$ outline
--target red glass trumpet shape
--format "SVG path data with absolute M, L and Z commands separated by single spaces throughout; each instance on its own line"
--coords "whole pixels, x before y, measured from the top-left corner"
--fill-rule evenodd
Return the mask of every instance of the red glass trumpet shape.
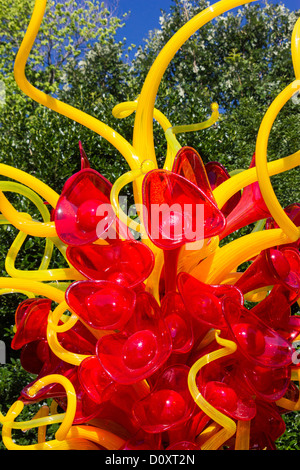
M 146 174 L 143 183 L 144 220 L 145 228 L 149 237 L 155 245 L 165 250 L 175 249 L 186 243 L 190 243 L 217 235 L 224 229 L 225 223 L 225 219 L 223 215 L 212 201 L 202 190 L 185 178 L 172 172 L 164 170 L 153 170 Z
M 221 236 L 222 239 L 231 233 L 243 227 L 263 219 L 270 217 L 270 213 L 265 203 L 260 190 L 258 182 L 255 182 L 245 187 L 239 202 L 229 214 L 226 219 L 226 226 Z M 255 165 L 255 155 L 253 155 L 252 161 L 250 167 L 252 169 Z
M 144 244 L 140 242 L 132 240 L 127 240 L 111 245 L 96 245 L 92 244 L 81 246 L 68 246 L 66 254 L 69 262 L 82 274 L 89 279 L 94 280 L 105 280 L 115 282 L 126 287 L 133 287 L 143 282 L 150 274 L 153 268 L 154 262 L 154 257 L 152 251 Z
M 172 342 L 169 330 L 162 318 L 160 308 L 153 296 L 146 292 L 138 292 L 136 299 L 136 305 L 134 313 L 131 318 L 124 331 L 120 333 L 108 335 L 99 339 L 96 348 L 96 354 L 104 370 L 117 382 L 123 384 L 130 384 L 135 383 L 151 375 L 160 368 L 169 357 L 172 349 Z
M 255 259 L 238 280 L 235 284 L 244 294 L 258 288 L 266 286 L 272 286 L 276 284 L 282 284 L 291 289 L 292 290 L 299 290 L 300 282 L 299 274 L 293 270 L 298 263 L 297 258 L 299 258 L 295 252 L 286 251 L 279 249 L 271 248 L 261 252 Z
M 39 298 L 41 299 L 27 299 L 20 304 L 16 310 L 15 319 L 16 327 L 17 329 L 11 344 L 12 349 L 19 349 L 28 343 L 38 340 L 46 339 L 47 335 L 47 322 L 51 307 L 51 300 Z
M 220 329 L 226 328 L 226 324 L 222 310 L 222 298 L 231 298 L 237 301 L 241 305 L 243 305 L 243 297 L 240 291 L 235 286 L 221 285 L 217 285 L 213 286 L 203 283 L 187 273 L 180 273 L 178 276 L 178 288 L 183 300 L 185 306 L 189 313 L 198 321 L 209 327 Z
M 93 401 L 98 404 L 102 404 L 102 399 L 103 391 L 112 383 L 112 379 L 107 374 L 102 367 L 96 356 L 90 356 L 83 360 L 80 364 L 78 371 L 78 376 L 81 386 Z
M 249 361 L 261 366 L 266 367 L 278 368 L 290 365 L 292 361 L 292 349 L 291 344 L 275 331 L 269 327 L 257 317 L 244 307 L 228 297 L 222 300 L 222 306 L 224 317 L 227 323 L 229 335 L 237 345 L 239 352 L 246 357 Z
M 225 167 L 221 163 L 212 161 L 205 164 L 205 168 L 212 191 L 213 190 L 225 181 L 229 179 L 230 176 Z M 236 192 L 224 205 L 221 210 L 226 218 L 238 204 L 241 198 L 241 191 Z
M 275 402 L 284 396 L 288 389 L 291 378 L 291 371 L 289 367 L 283 367 L 277 368 L 265 367 L 246 361 L 242 361 L 241 368 L 243 375 L 248 385 L 258 399 L 271 402 L 271 401 Z
M 113 282 L 107 281 L 79 281 L 71 284 L 68 288 L 65 295 L 66 301 L 69 306 L 85 323 L 93 328 L 105 330 L 122 329 L 129 320 L 134 311 L 136 295 L 133 291 Z
M 291 306 L 299 297 L 300 293 L 300 289 L 291 290 L 280 284 L 276 284 L 272 289 L 271 293 L 264 299 L 253 307 L 250 311 L 267 324 L 271 328 L 277 331 L 281 331 L 284 336 L 284 332 L 288 332 L 296 326 L 292 324 L 291 320 L 290 311 Z
M 209 198 L 215 202 L 212 190 L 207 174 L 205 167 L 201 158 L 197 151 L 190 147 L 182 147 L 178 152 L 175 158 L 173 166 L 172 171 L 188 180 L 196 186 L 200 188 Z
M 191 416 L 195 408 L 195 405 L 189 391 L 187 377 L 188 379 L 189 368 L 184 365 L 177 365 L 166 368 L 158 378 L 157 381 L 150 394 L 144 398 L 136 402 L 133 408 L 133 413 L 136 419 L 143 430 L 149 433 L 157 433 L 171 429 L 176 426 L 183 425 Z
M 256 413 L 256 409 L 255 402 L 252 396 L 252 392 L 245 384 L 239 370 L 237 359 L 231 356 L 229 359 L 223 358 L 205 365 L 199 372 L 196 381 L 199 391 L 208 402 L 217 409 L 229 417 L 243 421 L 253 419 Z
M 115 214 L 110 204 L 110 199 L 111 183 L 93 169 L 85 168 L 80 171 L 69 178 L 65 184 L 55 210 L 55 224 L 58 236 L 65 243 L 69 245 L 82 245 L 92 243 L 105 234 L 115 219 Z

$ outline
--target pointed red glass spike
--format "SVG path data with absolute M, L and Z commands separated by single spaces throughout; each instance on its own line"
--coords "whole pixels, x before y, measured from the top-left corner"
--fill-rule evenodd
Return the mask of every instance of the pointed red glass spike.
M 284 396 L 289 386 L 291 378 L 291 371 L 289 367 L 283 367 L 277 368 L 265 367 L 252 363 L 254 362 L 243 361 L 243 366 L 241 369 L 244 377 L 247 383 L 257 398 L 263 400 L 275 402 Z
M 81 161 L 81 170 L 83 169 L 90 168 L 90 164 L 86 154 L 83 148 L 81 141 L 79 141 L 79 146 Z
M 186 273 L 180 273 L 178 277 L 178 288 L 186 308 L 191 315 L 198 321 L 210 327 L 221 329 L 226 328 L 226 323 L 223 316 L 221 305 L 222 298 L 226 297 L 234 299 L 241 305 L 243 304 L 243 297 L 240 291 L 236 287 L 226 285 L 214 286 L 208 285 L 196 279 L 192 276 Z
M 122 329 L 128 321 L 133 313 L 135 305 L 135 292 L 120 285 L 109 281 L 79 281 L 71 284 L 68 288 L 65 295 L 67 304 L 85 323 L 93 328 L 106 330 L 117 329 Z
M 290 365 L 292 361 L 292 349 L 291 344 L 275 331 L 269 327 L 257 317 L 244 307 L 235 302 L 229 298 L 222 299 L 222 308 L 224 316 L 228 326 L 228 330 L 234 341 L 237 345 L 240 353 L 245 356 L 248 360 L 264 367 L 271 367 L 275 368 L 284 367 Z
M 112 380 L 103 369 L 96 356 L 89 356 L 80 363 L 78 370 L 78 376 L 81 386 L 93 401 L 98 404 L 102 403 L 102 398 L 103 392 L 112 382 Z
M 19 349 L 26 344 L 32 341 L 41 340 L 47 338 L 47 322 L 49 313 L 51 309 L 51 299 L 28 299 L 21 303 L 16 312 L 16 323 L 17 329 L 11 344 L 12 349 Z
M 214 203 L 210 200 L 202 190 L 183 177 L 172 172 L 164 170 L 153 170 L 146 174 L 143 183 L 144 222 L 147 233 L 149 237 L 155 245 L 165 250 L 177 248 L 186 243 L 190 243 L 217 235 L 224 229 L 225 223 L 225 218 Z
M 290 269 L 296 264 L 296 259 L 290 255 L 290 262 L 289 259 L 282 250 L 272 248 L 263 251 L 258 255 L 252 263 L 245 271 L 235 284 L 235 286 L 241 290 L 244 294 L 258 288 L 266 286 L 272 286 L 276 284 L 282 284 L 291 289 L 299 290 L 299 275 Z
M 178 292 L 171 292 L 164 296 L 161 305 L 162 315 L 170 331 L 172 339 L 172 352 L 185 353 L 191 350 L 194 342 L 194 338 L 191 320 L 180 295 Z
M 210 185 L 213 190 L 225 181 L 231 177 L 225 168 L 221 163 L 212 161 L 205 164 L 205 167 Z M 241 198 L 241 191 L 236 192 L 225 204 L 221 209 L 225 217 L 227 217 L 237 205 Z
M 182 147 L 178 152 L 175 158 L 172 170 L 175 173 L 182 176 L 189 181 L 200 188 L 207 196 L 215 202 L 211 187 L 206 171 L 204 164 L 198 152 L 191 147 Z
M 133 413 L 139 424 L 143 430 L 149 433 L 157 433 L 174 428 L 176 426 L 183 425 L 191 416 L 195 409 L 195 404 L 189 392 L 188 385 L 188 379 L 189 368 L 184 365 L 177 365 L 166 368 L 158 378 L 156 383 L 149 395 L 142 399 L 136 402 L 133 408 Z
M 153 268 L 154 262 L 154 257 L 152 251 L 144 244 L 138 241 L 133 240 L 129 240 L 110 245 L 97 245 L 91 244 L 83 246 L 68 246 L 66 254 L 69 262 L 82 274 L 89 279 L 94 280 L 106 280 L 111 281 L 126 287 L 133 287 L 143 282 L 150 274 Z
M 112 185 L 104 177 L 94 170 L 87 168 L 78 172 L 67 180 L 57 204 L 55 212 L 55 224 L 58 236 L 62 241 L 68 245 L 82 245 L 94 242 L 99 238 L 104 237 L 106 233 L 115 219 L 115 214 L 110 204 L 110 193 Z
M 96 348 L 96 353 L 99 360 L 105 371 L 117 382 L 123 384 L 130 384 L 135 383 L 151 375 L 161 367 L 167 360 L 171 354 L 172 344 L 170 333 L 161 316 L 160 308 L 153 296 L 146 292 L 141 292 L 137 294 L 137 299 L 135 311 L 126 327 L 126 331 L 120 333 L 108 335 L 99 339 Z
M 239 202 L 226 218 L 226 227 L 221 236 L 223 238 L 241 228 L 263 219 L 270 217 L 270 213 L 261 194 L 258 181 L 249 185 L 244 188 L 241 198 Z M 255 156 L 254 154 L 250 167 L 252 169 L 255 165 Z

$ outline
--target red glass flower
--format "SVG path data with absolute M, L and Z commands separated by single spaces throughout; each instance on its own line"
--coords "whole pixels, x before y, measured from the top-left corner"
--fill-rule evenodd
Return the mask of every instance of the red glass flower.
M 234 342 L 236 342 L 238 349 L 249 361 L 261 366 L 277 368 L 284 367 L 290 365 L 292 361 L 292 348 L 289 342 L 276 332 L 270 328 L 250 311 L 233 300 L 227 297 L 222 300 L 222 306 L 224 317 L 227 323 L 229 332 Z
M 180 365 L 177 365 L 166 368 L 158 378 L 154 387 L 148 396 L 136 402 L 133 408 L 133 413 L 139 424 L 143 430 L 149 433 L 157 433 L 171 429 L 177 426 L 182 425 L 191 417 L 195 408 L 195 404 L 189 392 L 187 381 L 189 370 L 188 366 Z
M 96 353 L 99 360 L 105 371 L 117 382 L 124 384 L 129 384 L 137 382 L 149 376 L 161 367 L 171 354 L 172 346 L 172 342 L 169 330 L 162 318 L 160 308 L 152 295 L 146 292 L 141 292 L 137 294 L 135 311 L 123 332 L 114 334 L 108 335 L 99 339 L 96 349 Z
M 154 257 L 152 251 L 144 244 L 138 241 L 131 240 L 127 240 L 111 245 L 95 245 L 91 244 L 82 246 L 68 246 L 66 254 L 69 262 L 82 274 L 89 279 L 94 280 L 103 280 L 112 281 L 127 287 L 133 287 L 143 282 L 150 274 L 153 268 L 154 262 Z
M 55 210 L 55 224 L 58 236 L 65 243 L 69 245 L 82 245 L 94 242 L 104 234 L 115 220 L 115 214 L 110 204 L 110 199 L 111 183 L 93 169 L 85 168 L 80 171 L 69 178 L 65 184 Z
M 103 400 L 102 399 L 103 391 L 112 383 L 112 379 L 106 373 L 98 360 L 96 356 L 90 356 L 82 361 L 78 369 L 78 376 L 81 386 L 93 401 L 98 404 L 101 404 Z
M 17 329 L 11 344 L 12 349 L 21 349 L 25 344 L 38 340 L 46 339 L 47 335 L 47 322 L 51 307 L 51 300 L 41 298 L 37 299 L 27 299 L 18 306 L 15 316 L 15 322 Z
M 79 281 L 71 284 L 68 288 L 65 294 L 66 301 L 69 306 L 85 323 L 93 328 L 105 330 L 118 329 L 122 329 L 129 320 L 132 315 L 134 310 L 136 297 L 133 291 L 116 283 L 108 281 Z
M 217 285 L 213 286 L 203 283 L 187 273 L 180 273 L 178 276 L 178 288 L 186 308 L 191 315 L 198 321 L 210 327 L 221 329 L 227 328 L 223 315 L 221 302 L 223 298 L 231 298 L 236 300 L 241 305 L 243 305 L 243 297 L 240 291 L 235 286 L 221 285 Z
M 217 235 L 224 229 L 225 223 L 225 218 L 214 203 L 208 197 L 205 192 L 185 178 L 172 172 L 164 170 L 153 170 L 146 174 L 143 183 L 144 222 L 145 228 L 149 237 L 155 245 L 165 250 L 176 249 L 184 244 L 211 237 Z

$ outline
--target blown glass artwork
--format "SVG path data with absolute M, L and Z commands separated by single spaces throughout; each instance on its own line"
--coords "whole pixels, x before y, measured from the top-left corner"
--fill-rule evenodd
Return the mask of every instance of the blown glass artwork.
M 104 123 L 38 90 L 26 80 L 24 69 L 43 18 L 47 0 L 38 0 L 15 62 L 15 79 L 21 90 L 33 100 L 87 127 L 108 141 L 125 159 L 131 169 L 114 182 L 109 182 L 91 165 L 80 141 L 81 170 L 68 178 L 60 195 L 33 176 L 0 163 L 0 174 L 15 181 L 1 185 L 0 198 L 1 221 L 14 226 L 19 232 L 5 263 L 8 276 L 0 279 L 0 293 L 19 292 L 28 295 L 15 312 L 15 334 L 10 347 L 19 351 L 23 368 L 37 377 L 21 391 L 19 398 L 1 418 L 3 444 L 9 449 L 159 450 L 276 449 L 275 441 L 285 432 L 283 415 L 300 407 L 299 385 L 300 371 L 293 344 L 300 336 L 300 318 L 292 314 L 292 307 L 300 301 L 299 202 L 282 209 L 271 186 L 270 177 L 300 165 L 300 152 L 272 162 L 267 162 L 268 138 L 277 115 L 291 97 L 300 90 L 300 20 L 296 23 L 291 41 L 295 79 L 274 101 L 262 119 L 250 168 L 231 176 L 223 165 L 214 161 L 204 164 L 196 149 L 181 146 L 176 137 L 177 130 L 154 106 L 161 78 L 177 50 L 198 29 L 221 14 L 250 0 L 223 0 L 211 6 L 188 22 L 170 39 L 153 64 L 145 81 L 138 100 L 119 104 L 112 110 L 115 117 L 136 112 L 132 144 Z M 39 270 L 25 271 L 15 269 L 14 261 L 27 235 L 46 239 L 45 254 Z M 44 222 L 33 221 L 30 215 L 18 212 L 5 196 L 5 190 L 14 190 L 33 201 L 41 213 Z M 153 116 L 163 128 L 168 146 L 163 168 L 158 168 L 153 137 Z M 121 188 L 131 183 L 139 219 L 132 220 L 120 209 L 119 198 Z M 30 422 L 17 420 L 24 406 L 51 400 L 51 406 L 42 408 Z M 37 442 L 23 446 L 14 439 L 14 430 L 37 428 Z M 69 267 L 49 269 L 53 245 L 61 251 Z M 259 229 L 226 243 L 227 235 L 264 219 Z M 218 106 L 213 103 L 211 118 L 195 127 L 203 130 L 218 120 Z M 57 423 L 56 439 L 46 440 L 46 428 Z

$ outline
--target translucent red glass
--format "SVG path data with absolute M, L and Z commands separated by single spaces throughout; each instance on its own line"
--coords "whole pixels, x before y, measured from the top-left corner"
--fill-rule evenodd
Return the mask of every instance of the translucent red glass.
M 189 367 L 182 365 L 168 367 L 159 377 L 155 385 L 149 395 L 134 404 L 133 413 L 139 424 L 144 431 L 151 433 L 158 433 L 174 427 L 184 423 L 192 414 L 195 408 L 195 404 L 189 392 L 187 381 Z
M 149 376 L 161 367 L 171 354 L 172 346 L 172 340 L 169 330 L 162 317 L 160 308 L 152 295 L 146 292 L 141 292 L 137 294 L 135 311 L 123 332 L 109 335 L 101 338 L 97 343 L 96 352 L 98 358 L 105 371 L 117 382 L 124 384 L 128 384 L 135 383 Z
M 220 238 L 224 238 L 231 233 L 243 227 L 251 224 L 259 220 L 270 217 L 270 213 L 265 203 L 260 190 L 259 183 L 256 182 L 249 185 L 244 188 L 239 202 L 229 214 L 226 219 L 226 226 Z M 255 156 L 254 154 L 249 168 L 255 167 Z
M 179 247 L 186 243 L 190 243 L 199 240 L 217 235 L 222 231 L 225 225 L 225 219 L 223 215 L 212 201 L 201 189 L 183 177 L 172 172 L 164 170 L 153 170 L 146 174 L 143 183 L 144 220 L 145 228 L 149 237 L 155 245 L 165 250 Z
M 132 315 L 134 310 L 136 297 L 133 291 L 118 284 L 108 281 L 78 281 L 70 285 L 65 294 L 66 301 L 71 309 L 88 325 L 96 329 L 110 330 L 113 329 L 122 329 L 129 320 Z
M 231 177 L 224 166 L 218 162 L 211 161 L 205 164 L 205 170 L 206 170 L 209 182 L 212 189 L 213 190 L 225 181 Z M 225 217 L 229 215 L 237 205 L 241 198 L 241 191 L 236 192 L 225 204 L 221 209 Z
M 69 245 L 81 245 L 91 243 L 95 241 L 102 236 L 109 228 L 115 219 L 115 214 L 110 204 L 110 199 L 111 183 L 93 169 L 85 168 L 80 171 L 69 178 L 65 184 L 55 210 L 55 224 L 58 235 L 63 242 Z
M 153 268 L 154 262 L 154 257 L 152 251 L 144 244 L 140 242 L 132 240 L 128 240 L 110 245 L 99 245 L 91 244 L 83 246 L 69 246 L 66 253 L 68 259 L 73 266 L 88 279 L 95 280 L 105 280 L 115 282 L 123 286 L 132 287 L 143 282 L 150 274 Z

